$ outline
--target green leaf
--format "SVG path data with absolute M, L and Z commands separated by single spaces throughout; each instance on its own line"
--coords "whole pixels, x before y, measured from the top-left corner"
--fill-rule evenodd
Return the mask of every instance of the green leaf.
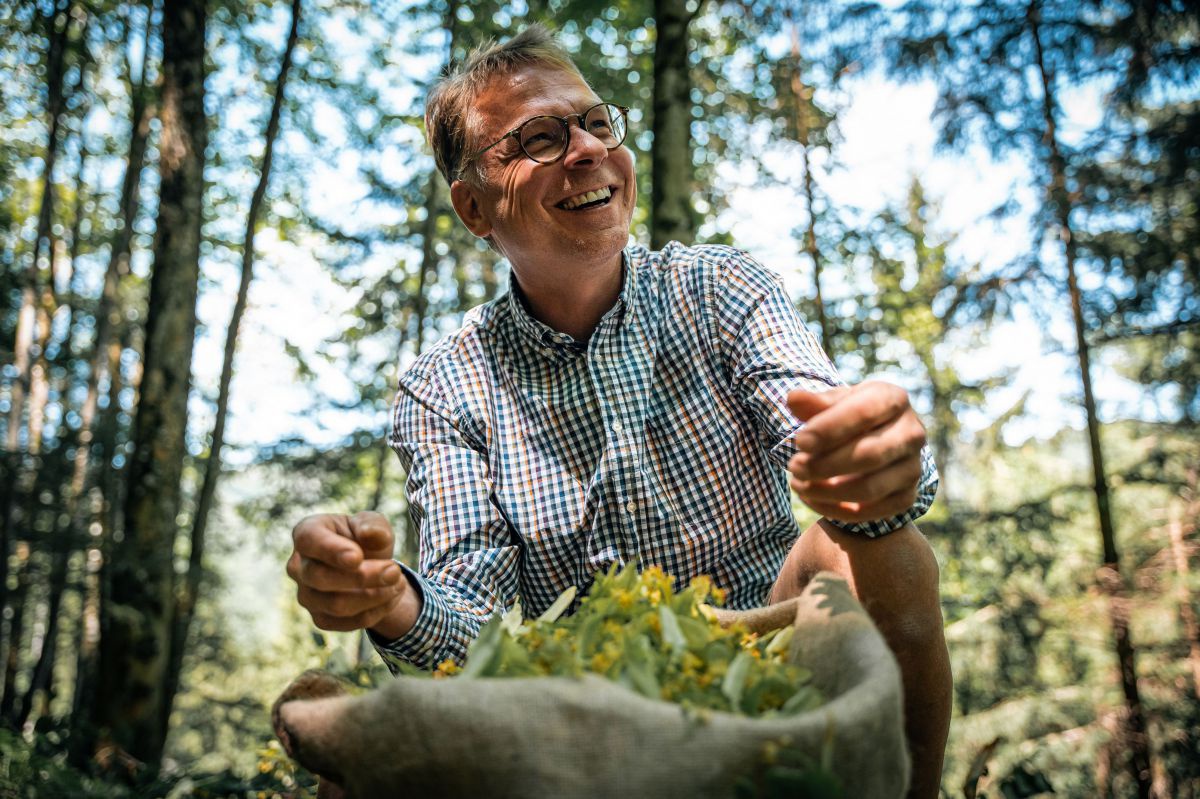
M 572 585 L 562 592 L 546 611 L 537 618 L 537 622 L 552 623 L 558 620 L 561 616 L 570 606 L 577 594 L 577 587 Z
M 821 697 L 812 686 L 804 685 L 789 698 L 780 709 L 780 713 L 787 715 L 799 714 L 815 708 L 821 705 Z
M 740 651 L 733 660 L 725 674 L 721 688 L 723 694 L 729 699 L 732 709 L 736 712 L 740 710 L 742 696 L 752 659 L 748 653 Z
M 686 640 L 688 648 L 697 652 L 703 650 L 709 641 L 710 629 L 707 623 L 701 619 L 683 615 L 677 615 L 676 620 Z
M 472 677 L 489 676 L 493 667 L 493 661 L 499 650 L 504 631 L 502 619 L 498 617 L 494 617 L 483 626 L 478 636 L 468 649 L 466 663 L 461 674 L 462 677 Z
M 519 598 L 514 601 L 512 607 L 501 617 L 501 623 L 505 630 L 511 635 L 515 637 L 527 632 L 528 628 L 523 625 L 523 612 Z
M 636 691 L 649 698 L 657 699 L 661 698 L 661 689 L 655 673 L 653 662 L 653 650 L 648 638 L 644 636 L 636 636 L 626 649 L 624 665 L 625 673 Z
M 663 641 L 675 652 L 679 652 L 687 648 L 687 642 L 676 615 L 666 603 L 659 605 L 659 617 Z
M 786 650 L 789 646 L 794 636 L 795 628 L 791 624 L 774 632 L 765 649 L 765 653 L 769 655 L 773 655 Z

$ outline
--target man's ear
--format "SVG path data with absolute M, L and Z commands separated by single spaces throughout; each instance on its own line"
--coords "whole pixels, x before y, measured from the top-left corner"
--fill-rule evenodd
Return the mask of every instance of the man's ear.
M 466 227 L 475 235 L 480 238 L 485 238 L 491 234 L 492 227 L 490 219 L 483 213 L 482 200 L 479 189 L 462 180 L 455 180 L 450 187 L 451 201 L 455 211 Z

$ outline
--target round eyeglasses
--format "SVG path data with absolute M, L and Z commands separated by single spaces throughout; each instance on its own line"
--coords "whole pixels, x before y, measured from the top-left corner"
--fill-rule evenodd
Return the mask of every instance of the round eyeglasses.
M 569 146 L 571 121 L 576 121 L 580 128 L 597 139 L 609 150 L 615 149 L 622 144 L 626 136 L 628 108 L 609 103 L 600 103 L 580 113 L 565 116 L 541 115 L 530 118 L 492 143 L 464 159 L 458 171 L 459 180 L 471 161 L 510 138 L 516 139 L 525 155 L 537 163 L 546 164 L 553 163 L 563 157 Z

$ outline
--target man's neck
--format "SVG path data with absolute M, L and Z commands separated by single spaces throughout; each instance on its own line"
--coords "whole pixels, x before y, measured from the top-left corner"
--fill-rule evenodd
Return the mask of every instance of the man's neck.
M 578 342 L 586 342 L 606 312 L 613 307 L 622 290 L 623 280 L 623 255 L 618 255 L 615 263 L 608 267 L 560 277 L 556 280 L 535 280 L 521 274 L 517 279 L 531 315 L 554 330 L 568 334 Z

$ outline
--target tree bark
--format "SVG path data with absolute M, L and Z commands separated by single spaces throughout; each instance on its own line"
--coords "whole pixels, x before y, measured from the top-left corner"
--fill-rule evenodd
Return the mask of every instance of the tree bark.
M 14 363 L 17 373 L 11 387 L 6 443 L 9 452 L 17 452 L 19 445 L 19 434 L 26 396 L 30 390 L 34 364 L 32 347 L 37 323 L 37 305 L 46 301 L 40 265 L 43 251 L 52 253 L 53 173 L 58 154 L 62 115 L 66 98 L 64 90 L 65 61 L 71 20 L 70 12 L 71 2 L 55 2 L 53 11 L 44 19 L 48 38 L 47 67 L 47 140 L 43 164 L 40 200 L 33 251 L 25 269 L 14 349 Z
M 1169 532 L 1175 569 L 1178 578 L 1177 599 L 1181 621 L 1183 625 L 1185 638 L 1188 644 L 1193 683 L 1193 693 L 1200 700 L 1200 625 L 1197 621 L 1189 586 L 1190 578 L 1190 569 L 1188 556 L 1184 541 L 1184 531 L 1185 523 L 1174 511 L 1169 521 Z M 1195 519 L 1200 507 L 1200 497 L 1197 497 L 1198 470 L 1193 467 L 1189 472 L 1189 485 L 1186 510 L 1182 513 L 1190 530 L 1194 531 Z
M 240 282 L 225 341 L 214 427 L 201 490 L 197 502 L 190 539 L 189 562 L 181 592 L 174 606 L 169 663 L 167 668 L 160 726 L 163 740 L 167 734 L 170 710 L 179 682 L 187 636 L 192 620 L 201 582 L 207 523 L 214 501 L 221 468 L 221 459 L 238 333 L 248 300 L 248 293 L 253 277 L 254 255 L 254 239 L 269 182 L 275 143 L 279 130 L 288 76 L 291 68 L 301 17 L 301 0 L 292 0 L 292 20 L 282 57 L 268 121 L 264 135 L 265 144 L 259 180 L 252 195 L 246 221 Z
M 695 213 L 692 203 L 692 185 L 693 173 L 690 130 L 692 102 L 688 55 L 689 51 L 688 28 L 694 14 L 688 11 L 686 0 L 654 0 L 656 35 L 652 105 L 653 122 L 651 209 L 651 241 L 653 249 L 660 249 L 672 239 L 691 244 L 695 236 Z
M 828 357 L 833 361 L 833 335 L 827 315 L 821 285 L 822 262 L 815 231 L 816 223 L 815 197 L 816 193 L 815 179 L 812 173 L 810 157 L 810 140 L 812 112 L 813 90 L 804 83 L 802 72 L 802 58 L 798 25 L 788 12 L 788 16 L 791 23 L 791 53 L 794 63 L 791 79 L 791 87 L 795 104 L 795 121 L 798 140 L 801 146 L 801 153 L 803 173 L 803 187 L 808 217 L 806 229 L 804 250 L 811 260 L 815 296 L 814 300 L 821 336 L 822 345 Z
M 1050 184 L 1048 193 L 1063 244 L 1068 287 L 1076 337 L 1078 363 L 1083 393 L 1093 474 L 1093 484 L 1103 549 L 1103 563 L 1099 573 L 1100 586 L 1109 594 L 1109 609 L 1126 708 L 1125 728 L 1131 767 L 1140 799 L 1149 799 L 1152 777 L 1146 722 L 1138 689 L 1134 647 L 1131 636 L 1127 591 L 1121 573 L 1112 517 L 1090 369 L 1090 352 L 1086 338 L 1080 290 L 1077 282 L 1075 244 L 1070 220 L 1071 200 L 1067 190 L 1066 163 L 1057 140 L 1054 98 L 1050 74 L 1046 66 L 1040 32 L 1039 3 L 1031 2 L 1028 15 L 1043 93 L 1042 113 L 1045 127 L 1043 140 L 1049 151 Z
M 82 539 L 82 529 L 87 523 L 77 517 L 81 501 L 88 488 L 88 472 L 94 436 L 94 427 L 100 384 L 109 373 L 109 345 L 121 313 L 118 298 L 119 281 L 128 274 L 134 223 L 140 207 L 139 196 L 140 185 L 150 127 L 155 111 L 147 96 L 147 72 L 151 25 L 149 18 L 143 33 L 141 70 L 136 85 L 129 68 L 128 85 L 131 93 L 130 134 L 125 172 L 119 202 L 118 229 L 113 238 L 99 303 L 95 317 L 95 339 L 91 356 L 84 402 L 80 410 L 80 424 L 69 489 L 67 510 L 75 525 L 77 535 Z
M 95 729 L 88 713 L 93 706 L 98 676 L 99 644 L 104 623 L 103 602 L 107 594 L 105 561 L 111 549 L 111 532 L 114 528 L 115 508 L 120 504 L 119 487 L 112 461 L 116 446 L 119 412 L 119 396 L 124 386 L 119 363 L 124 341 L 110 341 L 107 370 L 111 377 L 108 388 L 108 405 L 97 441 L 103 456 L 99 461 L 105 465 L 102 498 L 98 508 L 91 508 L 89 515 L 98 528 L 93 533 L 89 526 L 89 544 L 86 549 L 78 640 L 68 756 L 69 762 L 77 768 L 84 768 L 91 756 Z
M 19 697 L 16 688 L 16 681 L 20 671 L 22 644 L 26 611 L 31 553 L 28 542 L 21 541 L 16 548 L 16 586 L 10 597 L 9 610 L 11 614 L 3 683 L 3 696 L 0 700 L 0 717 L 9 727 L 15 727 L 15 716 Z
M 109 742 L 142 762 L 158 763 L 165 743 L 160 720 L 164 718 L 175 588 L 173 553 L 176 539 L 196 315 L 207 134 L 204 103 L 206 0 L 175 0 L 164 4 L 162 12 L 162 81 L 160 159 L 160 196 L 148 309 L 143 375 L 134 428 L 122 540 L 114 544 L 107 628 L 101 638 L 99 680 L 93 718 L 103 742 Z
M 64 80 L 66 51 L 69 37 L 71 0 L 60 3 L 56 1 L 52 12 L 44 18 L 48 39 L 47 64 L 47 142 L 43 161 L 42 184 L 33 252 L 24 271 L 13 352 L 13 363 L 16 375 L 11 384 L 5 443 L 6 479 L 12 483 L 0 495 L 4 505 L 0 507 L 0 610 L 8 603 L 8 556 L 17 505 L 21 502 L 22 492 L 17 480 L 24 467 L 20 444 L 20 431 L 26 403 L 34 378 L 36 352 L 34 347 L 35 329 L 41 326 L 44 336 L 48 336 L 47 290 L 43 285 L 40 263 L 44 240 L 47 252 L 52 252 L 53 172 L 58 152 L 62 116 L 65 106 Z M 40 430 L 37 438 L 27 434 L 27 446 L 35 449 L 40 441 Z

